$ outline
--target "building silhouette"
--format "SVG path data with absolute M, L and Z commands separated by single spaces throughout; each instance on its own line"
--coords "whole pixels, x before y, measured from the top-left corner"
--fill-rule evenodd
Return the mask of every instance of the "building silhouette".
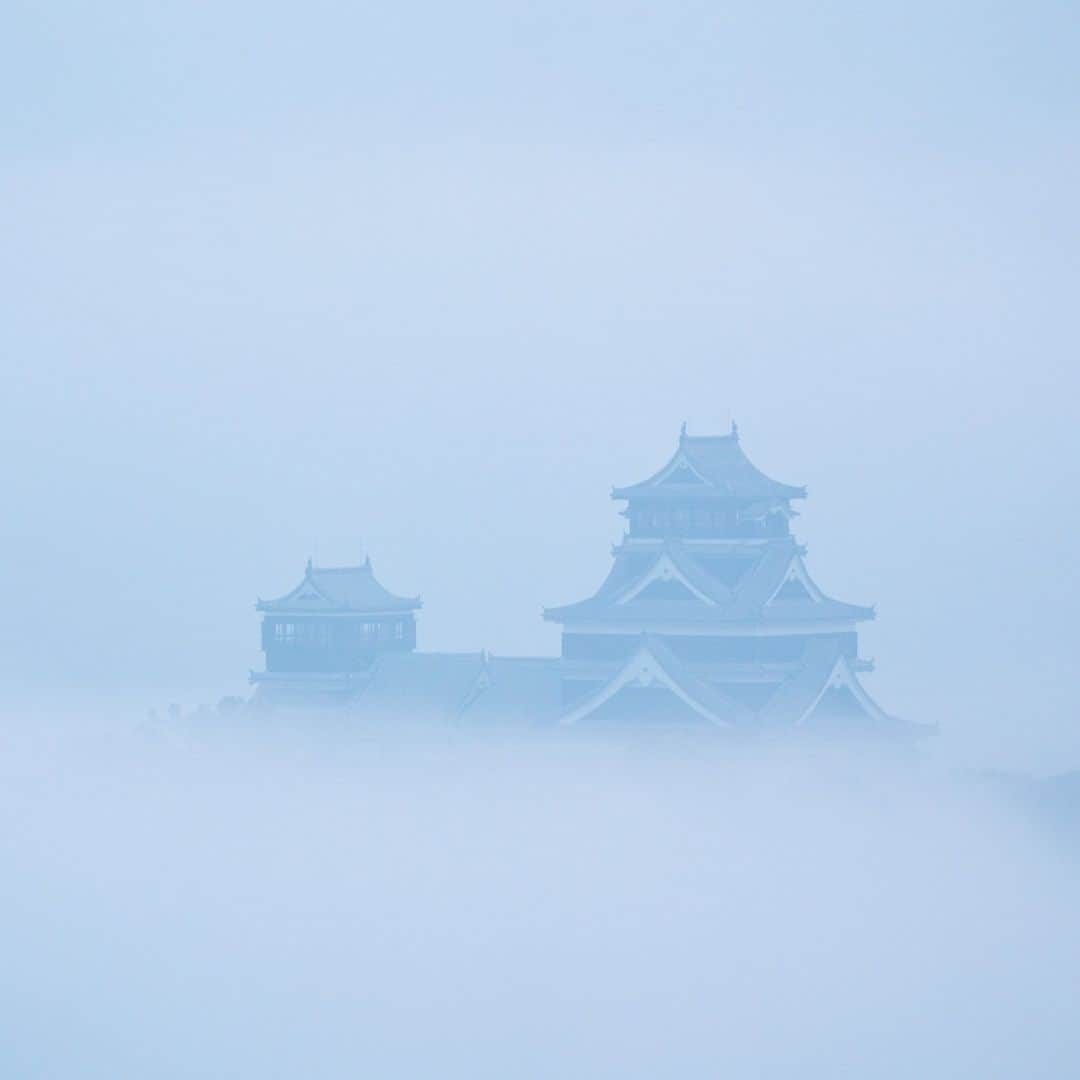
M 252 674 L 258 704 L 336 704 L 365 715 L 404 715 L 446 722 L 578 726 L 705 726 L 734 732 L 761 733 L 789 729 L 897 737 L 926 730 L 888 715 L 865 690 L 859 677 L 873 667 L 858 655 L 858 623 L 875 617 L 873 609 L 831 599 L 811 579 L 790 525 L 806 489 L 773 481 L 748 461 L 735 424 L 727 436 L 692 437 L 683 429 L 672 458 L 654 476 L 612 492 L 629 524 L 606 579 L 589 599 L 544 610 L 544 618 L 562 627 L 561 656 L 549 658 L 504 658 L 484 653 L 424 653 L 416 650 L 415 619 L 421 600 L 395 596 L 376 581 L 369 560 L 360 568 L 307 568 L 302 584 L 277 601 L 259 602 L 267 671 Z
M 336 703 L 354 696 L 366 683 L 375 661 L 382 655 L 411 652 L 416 646 L 415 614 L 422 606 L 420 598 L 403 598 L 390 593 L 375 578 L 369 557 L 360 567 L 316 568 L 309 559 L 302 582 L 287 594 L 272 601 L 259 600 L 256 607 L 262 614 L 262 647 L 266 660 L 266 671 L 252 674 L 251 679 L 259 688 L 261 698 L 283 704 Z

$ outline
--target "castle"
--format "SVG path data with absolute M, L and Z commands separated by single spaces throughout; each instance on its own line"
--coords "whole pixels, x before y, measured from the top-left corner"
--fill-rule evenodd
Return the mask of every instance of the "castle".
M 658 472 L 637 484 L 612 490 L 629 524 L 607 577 L 592 597 L 544 611 L 544 618 L 562 627 L 561 656 L 548 658 L 506 658 L 484 653 L 427 653 L 416 650 L 416 616 L 422 601 L 392 594 L 377 581 L 370 563 L 344 568 L 307 567 L 301 584 L 280 599 L 258 602 L 267 670 L 252 674 L 257 705 L 336 705 L 366 716 L 399 714 L 450 723 L 550 725 L 609 728 L 615 725 L 704 726 L 739 733 L 763 733 L 788 729 L 904 738 L 926 729 L 886 714 L 863 687 L 860 676 L 873 668 L 858 652 L 858 623 L 875 617 L 873 610 L 826 596 L 810 577 L 790 525 L 806 489 L 770 480 L 745 457 L 735 424 L 727 436 L 694 437 L 683 428 L 674 455 Z

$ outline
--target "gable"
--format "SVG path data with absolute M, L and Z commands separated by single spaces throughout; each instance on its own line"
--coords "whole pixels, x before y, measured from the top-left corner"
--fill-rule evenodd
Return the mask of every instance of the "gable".
M 674 485 L 705 485 L 709 482 L 694 466 L 685 454 L 679 453 L 662 472 L 650 482 L 653 486 Z
M 819 716 L 860 718 L 866 715 L 865 710 L 854 694 L 849 685 L 830 686 L 820 699 L 811 714 L 811 718 Z
M 777 602 L 807 601 L 818 603 L 823 600 L 823 596 L 809 575 L 801 558 L 796 556 L 790 562 L 785 573 L 784 579 L 766 603 L 770 605 Z
M 580 722 L 595 727 L 636 725 L 647 726 L 681 725 L 711 726 L 709 721 L 674 693 L 667 686 L 625 686 L 585 715 Z
M 684 606 L 688 605 L 699 606 L 714 606 L 692 591 L 682 581 L 675 579 L 657 579 L 652 581 L 629 599 L 627 603 L 635 604 L 639 603 Z
M 788 578 L 773 597 L 771 602 L 784 601 L 808 601 L 813 602 L 813 597 L 802 581 L 796 578 Z
M 662 485 L 676 485 L 703 484 L 704 482 L 702 478 L 685 464 L 681 464 L 670 472 L 658 482 Z
M 671 603 L 684 604 L 689 601 L 715 606 L 716 600 L 701 589 L 676 566 L 669 555 L 665 554 L 656 560 L 651 569 L 631 588 L 618 599 L 616 603 L 625 604 L 637 600 L 646 593 L 651 593 L 650 599 Z M 676 587 L 653 591 L 656 585 Z
M 868 721 L 872 722 L 879 719 L 868 710 L 850 685 L 832 685 L 822 695 L 804 722 L 821 731 L 837 733 L 865 730 Z
M 717 726 L 728 727 L 732 721 L 729 714 L 737 713 L 742 707 L 720 695 L 715 689 L 704 684 L 696 684 L 671 672 L 653 651 L 657 649 L 669 664 L 676 665 L 678 661 L 656 642 L 644 644 L 618 674 L 595 694 L 587 698 L 564 714 L 560 721 L 561 725 L 571 725 L 591 714 L 627 688 L 666 691 L 660 698 L 666 700 L 668 696 L 678 700 L 701 718 Z
M 824 685 L 796 722 L 797 726 L 804 725 L 834 732 L 865 730 L 868 720 L 874 726 L 896 722 L 885 714 L 864 689 L 845 658 L 840 656 L 832 665 L 830 674 L 823 680 Z

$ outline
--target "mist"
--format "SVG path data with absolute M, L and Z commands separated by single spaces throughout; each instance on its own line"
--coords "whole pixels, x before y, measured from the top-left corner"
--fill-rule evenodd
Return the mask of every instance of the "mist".
M 0 572 L 7 609 L 0 626 L 1 1074 L 6 1077 L 666 1076 L 1059 1077 L 1080 1071 L 1072 1003 L 1079 948 L 1076 502 L 1080 190 L 1080 7 L 1066 3 L 627 4 L 286 4 L 13 2 L 0 46 L 0 492 Z M 787 532 L 825 593 L 868 611 L 853 660 L 881 709 L 925 736 L 900 747 L 702 733 L 436 722 L 412 708 L 258 709 L 255 683 L 268 662 L 257 603 L 294 589 L 305 567 L 370 567 L 391 595 L 412 598 L 418 651 L 475 655 L 481 679 L 510 658 L 559 658 L 560 630 L 541 614 L 592 594 L 629 529 L 611 490 L 653 474 L 690 437 L 735 436 L 765 475 L 807 489 Z
M 482 735 L 419 729 L 398 716 L 362 731 L 324 716 L 305 725 L 129 724 L 99 717 L 54 715 L 5 725 L 0 819 L 6 882 L 0 912 L 6 940 L 0 1068 L 9 1076 L 482 1076 L 621 1075 L 1061 1077 L 1080 1063 L 1072 1003 L 1078 952 L 1077 816 L 1050 824 L 994 786 L 866 752 L 786 746 L 734 749 L 715 740 Z

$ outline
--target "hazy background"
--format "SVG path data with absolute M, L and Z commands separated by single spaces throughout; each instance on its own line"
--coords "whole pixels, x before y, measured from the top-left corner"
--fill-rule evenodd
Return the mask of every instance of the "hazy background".
M 1080 10 L 1075 3 L 517 4 L 30 3 L 7 4 L 0 44 L 0 328 L 4 602 L 2 674 L 8 698 L 194 702 L 244 690 L 247 670 L 260 662 L 254 602 L 294 586 L 309 553 L 326 563 L 370 556 L 390 589 L 424 595 L 421 647 L 555 653 L 558 633 L 538 620 L 541 606 L 577 600 L 599 585 L 620 532 L 609 486 L 638 480 L 666 461 L 684 418 L 696 434 L 724 430 L 735 415 L 748 453 L 768 473 L 811 490 L 798 530 L 819 583 L 840 598 L 880 607 L 862 650 L 880 663 L 868 685 L 890 711 L 945 725 L 932 753 L 949 762 L 1051 770 L 1080 766 L 1076 709 L 1077 352 Z
M 1077 1074 L 1080 1046 L 1075 1020 L 1075 975 L 1080 956 L 1079 800 L 1063 833 L 984 790 L 868 760 L 783 753 L 736 756 L 715 742 L 470 741 L 462 736 L 397 741 L 315 721 L 304 733 L 263 721 L 245 733 L 161 723 L 138 731 L 85 711 L 0 729 L 0 941 L 0 1074 L 21 1080 L 202 1080 L 320 1080 L 371 1075 L 392 1078 L 675 1078 L 934 1080 L 1057 1080 Z
M 978 766 L 1051 773 L 1080 767 L 1076 696 L 1077 297 L 1080 293 L 1080 8 L 1074 3 L 425 3 L 13 2 L 0 25 L 0 575 L 0 712 L 0 1073 L 15 1077 L 687 1077 L 1058 1078 L 1078 1072 L 1074 993 L 1078 957 L 1077 791 L 963 779 Z M 608 491 L 662 465 L 684 419 L 695 434 L 726 430 L 733 415 L 760 467 L 811 492 L 797 528 L 819 583 L 840 599 L 879 605 L 862 650 L 880 663 L 868 685 L 890 711 L 944 725 L 922 769 L 780 750 L 751 756 L 706 742 L 481 741 L 462 732 L 360 731 L 337 718 L 145 717 L 147 707 L 241 693 L 260 658 L 254 601 L 293 587 L 309 554 L 325 564 L 371 558 L 387 587 L 424 596 L 421 647 L 555 654 L 558 636 L 539 611 L 593 592 L 622 530 Z

